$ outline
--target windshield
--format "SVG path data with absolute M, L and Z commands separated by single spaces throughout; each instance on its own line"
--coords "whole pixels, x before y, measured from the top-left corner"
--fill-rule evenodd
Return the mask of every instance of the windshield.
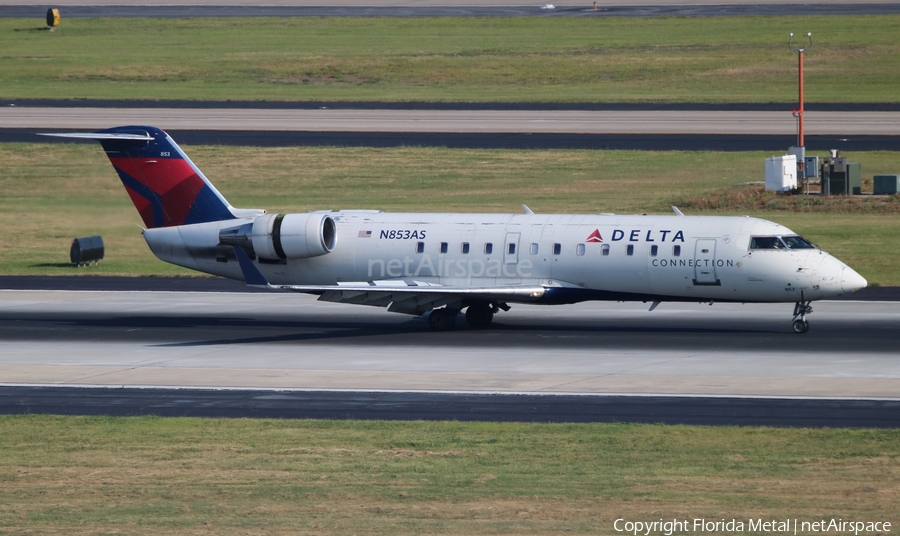
M 756 236 L 751 238 L 750 247 L 751 250 L 766 249 L 789 250 L 787 249 L 815 249 L 815 246 L 805 239 L 797 235 L 791 235 L 782 237 L 776 236 Z
M 785 244 L 791 249 L 815 249 L 815 246 L 805 239 L 797 235 L 791 236 L 783 236 L 782 239 Z

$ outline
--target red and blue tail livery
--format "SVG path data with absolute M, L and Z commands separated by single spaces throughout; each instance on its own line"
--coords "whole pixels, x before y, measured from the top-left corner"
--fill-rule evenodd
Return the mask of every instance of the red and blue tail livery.
M 167 227 L 234 219 L 230 205 L 166 132 L 156 127 L 140 126 L 123 126 L 90 133 L 54 134 L 57 136 L 99 140 L 147 228 Z

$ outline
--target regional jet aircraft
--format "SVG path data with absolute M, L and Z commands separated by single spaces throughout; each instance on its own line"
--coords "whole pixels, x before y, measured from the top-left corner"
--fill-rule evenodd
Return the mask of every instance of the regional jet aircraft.
M 263 210 L 233 208 L 164 130 L 146 126 L 122 126 L 96 132 L 46 135 L 99 140 L 144 222 L 143 237 L 159 259 L 198 271 L 244 281 L 249 285 L 318 295 L 320 300 L 383 307 L 389 311 L 417 315 L 428 314 L 429 326 L 436 330 L 450 330 L 461 311 L 472 328 L 487 328 L 495 314 L 515 303 L 568 304 L 589 300 L 648 301 L 652 310 L 663 301 L 702 302 L 794 302 L 792 331 L 807 333 L 811 301 L 838 297 L 865 287 L 868 283 L 857 272 L 785 227 L 769 221 L 747 217 L 685 216 L 674 207 L 674 216 L 533 214 L 525 205 L 523 214 L 470 214 L 386 213 L 370 210 L 319 211 L 293 214 L 268 214 Z

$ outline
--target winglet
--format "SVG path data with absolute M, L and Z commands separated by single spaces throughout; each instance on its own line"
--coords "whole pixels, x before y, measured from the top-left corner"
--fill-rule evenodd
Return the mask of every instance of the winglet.
M 260 272 L 241 247 L 234 246 L 233 248 L 243 274 L 245 281 L 248 286 L 264 287 L 268 288 L 270 286 L 264 275 Z
M 677 216 L 684 216 L 684 215 L 681 210 L 678 209 L 677 206 L 671 206 L 672 209 Z

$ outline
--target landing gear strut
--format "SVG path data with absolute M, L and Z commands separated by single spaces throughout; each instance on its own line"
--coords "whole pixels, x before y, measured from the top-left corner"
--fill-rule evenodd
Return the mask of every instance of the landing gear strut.
M 802 334 L 809 331 L 809 324 L 805 316 L 814 312 L 809 301 L 796 302 L 794 309 L 792 327 L 793 331 L 798 334 Z

